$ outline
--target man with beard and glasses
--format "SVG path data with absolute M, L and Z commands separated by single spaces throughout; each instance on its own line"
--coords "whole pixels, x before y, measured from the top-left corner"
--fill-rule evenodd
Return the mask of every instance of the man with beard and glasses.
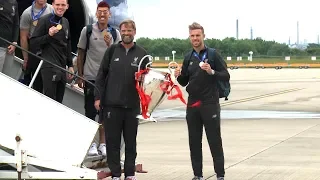
M 186 112 L 186 117 L 188 129 L 190 154 L 193 171 L 195 177 L 191 180 L 203 180 L 202 143 L 203 125 L 206 132 L 207 138 L 214 164 L 214 168 L 217 175 L 217 180 L 223 180 L 225 175 L 224 166 L 224 154 L 222 144 L 220 122 L 220 115 L 219 92 L 217 84 L 217 81 L 229 81 L 230 77 L 227 68 L 227 66 L 220 54 L 213 49 L 206 46 L 204 42 L 204 29 L 199 23 L 194 23 L 189 26 L 189 36 L 193 49 L 193 50 L 186 55 L 183 62 L 182 69 L 178 68 L 175 71 L 175 75 L 180 85 L 185 86 L 187 85 L 186 90 L 189 94 L 188 101 L 188 106 Z
M 69 7 L 68 0 L 53 0 L 52 3 L 54 10 L 52 13 L 46 15 L 39 19 L 39 20 L 30 39 L 30 45 L 37 49 L 40 49 L 42 57 L 47 60 L 54 64 L 59 66 L 64 69 L 68 66 L 69 72 L 74 73 L 72 60 L 71 49 L 71 39 L 69 23 L 67 19 L 63 16 L 66 11 Z M 65 91 L 66 81 L 66 72 L 61 69 L 54 66 L 46 62 L 44 62 L 41 68 L 41 72 L 43 84 L 43 93 L 47 96 L 60 103 L 62 103 Z M 68 73 L 68 78 L 70 79 L 74 76 Z
M 29 40 L 32 35 L 33 32 L 38 23 L 39 19 L 44 16 L 51 13 L 53 11 L 53 7 L 49 4 L 48 5 L 47 0 L 35 0 L 31 6 L 30 6 L 25 10 L 23 12 L 21 16 L 20 29 L 20 41 L 21 47 L 35 54 L 40 55 L 41 53 L 40 51 L 36 49 L 32 46 L 29 46 Z M 24 61 L 23 65 L 24 75 L 24 80 L 28 82 L 29 83 L 35 72 L 40 61 L 38 58 L 28 54 L 27 52 L 23 51 L 22 52 Z M 36 78 L 32 87 L 37 91 L 41 93 L 43 92 L 43 88 L 41 74 L 38 74 Z
M 136 87 L 136 80 L 135 76 L 138 70 L 138 65 L 141 60 L 147 53 L 145 49 L 133 42 L 136 31 L 136 27 L 134 21 L 130 20 L 126 20 L 120 23 L 120 32 L 122 40 L 119 44 L 113 44 L 113 54 L 110 50 L 112 47 L 107 49 L 102 60 L 98 74 L 95 82 L 101 94 L 101 95 L 95 90 L 95 106 L 97 109 L 102 108 L 104 122 L 106 135 L 107 149 L 107 162 L 112 174 L 113 180 L 120 180 L 121 175 L 120 152 L 121 134 L 123 133 L 125 145 L 125 159 L 124 166 L 125 180 L 135 180 L 135 162 L 137 153 L 136 150 L 136 141 L 138 125 L 137 115 L 141 113 L 140 106 L 140 99 Z M 145 67 L 149 61 L 146 57 L 142 63 L 141 67 Z
M 98 4 L 97 8 L 96 15 L 98 22 L 88 26 L 86 26 L 82 29 L 78 45 L 78 54 L 77 61 L 78 75 L 89 81 L 94 84 L 103 56 L 107 48 L 108 48 L 113 44 L 117 43 L 121 40 L 121 36 L 119 31 L 110 27 L 107 20 L 111 17 L 109 5 L 103 1 Z M 85 113 L 86 117 L 95 120 L 96 116 L 98 113 L 94 105 L 94 86 L 88 83 L 83 81 L 82 79 L 78 79 L 78 86 L 84 89 Z M 94 156 L 100 154 L 106 157 L 105 133 L 103 127 L 103 121 L 102 125 L 99 129 L 99 146 L 97 149 L 97 143 L 93 142 L 88 152 L 88 156 Z M 115 35 L 117 37 L 113 38 L 112 30 Z

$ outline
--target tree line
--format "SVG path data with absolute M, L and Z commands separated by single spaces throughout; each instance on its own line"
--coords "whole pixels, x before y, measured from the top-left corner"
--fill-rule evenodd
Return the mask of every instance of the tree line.
M 291 48 L 286 44 L 273 41 L 267 41 L 260 38 L 252 39 L 242 39 L 238 40 L 232 37 L 229 37 L 222 40 L 218 39 L 205 39 L 205 44 L 216 49 L 224 57 L 230 56 L 234 57 L 241 56 L 248 56 L 250 51 L 252 51 L 254 57 L 258 57 L 287 56 L 315 56 L 320 55 L 320 44 L 309 44 L 305 49 L 295 48 Z M 150 55 L 155 56 L 163 57 L 167 56 L 172 57 L 172 50 L 176 51 L 175 55 L 177 59 L 183 58 L 184 54 L 188 52 L 192 47 L 189 39 L 165 38 L 152 39 L 145 37 L 139 38 L 136 42 L 147 50 Z

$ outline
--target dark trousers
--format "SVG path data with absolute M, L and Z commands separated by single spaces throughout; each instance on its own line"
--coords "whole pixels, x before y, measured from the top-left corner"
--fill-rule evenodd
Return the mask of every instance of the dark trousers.
M 98 113 L 94 105 L 95 100 L 94 91 L 94 86 L 87 82 L 85 82 L 84 85 L 84 100 L 85 116 L 93 120 L 95 120 L 96 116 Z M 95 81 L 94 81 L 89 81 L 92 82 L 94 85 Z
M 34 82 L 32 86 L 32 88 L 40 93 L 43 93 L 43 85 L 41 71 L 38 72 L 40 73 L 38 73 Z M 24 80 L 25 80 L 29 83 L 27 84 L 28 86 L 34 76 L 36 71 L 36 69 L 32 68 L 28 68 L 25 73 L 24 76 Z
M 27 63 L 27 68 L 24 75 L 24 79 L 29 83 L 27 84 L 28 86 L 32 79 L 35 74 L 37 68 L 40 62 L 40 60 L 36 57 L 32 55 L 28 54 L 29 59 Z M 41 93 L 43 93 L 43 85 L 41 71 L 39 71 L 34 82 L 32 86 L 33 89 Z M 38 53 L 31 47 L 30 46 L 30 51 L 38 55 L 39 56 L 41 56 L 42 55 Z
M 135 175 L 135 162 L 137 154 L 136 149 L 136 141 L 138 125 L 138 119 L 135 117 L 140 113 L 140 109 L 117 108 L 109 107 L 105 107 L 103 110 L 105 125 L 106 142 L 107 150 L 107 162 L 112 174 L 112 177 L 121 177 L 120 153 L 121 135 L 123 131 L 123 135 L 125 144 L 125 153 L 124 172 L 126 177 Z
M 59 70 L 52 68 L 44 68 L 40 70 L 42 71 L 41 72 L 43 83 L 43 94 L 55 100 L 60 103 L 62 103 L 65 91 L 66 81 L 66 74 L 60 70 Z
M 220 104 L 203 104 L 198 107 L 188 107 L 187 110 L 187 116 L 186 116 L 188 128 L 189 138 L 189 143 L 190 153 L 193 171 L 195 176 L 203 177 L 202 168 L 203 170 L 202 142 L 203 126 L 204 126 L 208 142 L 213 160 L 214 166 L 215 171 L 218 177 L 224 177 L 225 172 L 224 169 L 224 154 L 222 144 L 220 125 Z

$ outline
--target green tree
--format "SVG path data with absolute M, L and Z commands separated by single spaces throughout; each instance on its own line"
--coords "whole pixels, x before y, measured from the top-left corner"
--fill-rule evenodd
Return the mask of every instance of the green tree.
M 230 56 L 234 57 L 239 56 L 248 56 L 249 51 L 253 51 L 255 57 L 285 56 L 301 56 L 316 55 L 320 55 L 320 44 L 310 44 L 304 51 L 303 49 L 291 48 L 288 45 L 275 42 L 276 41 L 267 41 L 260 38 L 252 39 L 241 39 L 237 40 L 233 37 L 228 37 L 221 40 L 217 39 L 205 39 L 205 44 L 210 47 L 217 49 L 223 57 Z M 137 39 L 136 43 L 143 47 L 153 56 L 158 56 L 162 57 L 167 56 L 172 56 L 172 50 L 176 51 L 176 58 L 182 59 L 186 53 L 192 49 L 192 47 L 189 39 L 167 38 L 162 38 L 152 39 L 145 37 Z

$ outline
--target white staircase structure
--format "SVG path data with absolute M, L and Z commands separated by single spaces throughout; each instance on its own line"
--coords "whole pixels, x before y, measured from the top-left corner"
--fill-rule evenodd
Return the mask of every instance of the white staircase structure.
M 1 111 L 0 116 L 0 179 L 93 179 L 97 179 L 97 171 L 81 167 L 84 159 L 98 129 L 99 124 L 89 119 L 77 112 L 41 94 L 10 77 L 0 73 L 0 107 Z

